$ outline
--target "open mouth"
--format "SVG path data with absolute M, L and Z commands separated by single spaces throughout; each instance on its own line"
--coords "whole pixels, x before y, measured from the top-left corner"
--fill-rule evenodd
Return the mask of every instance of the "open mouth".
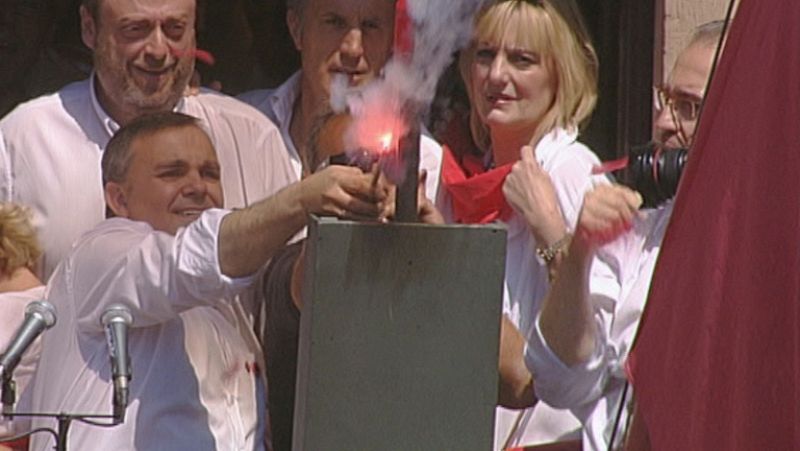
M 348 81 L 350 85 L 355 85 L 361 82 L 366 77 L 366 73 L 361 71 L 336 70 L 333 70 L 332 73 L 336 76 L 340 76 L 345 77 Z
M 499 103 L 512 101 L 515 100 L 511 97 L 506 95 L 500 94 L 490 94 L 485 98 L 491 103 Z
M 145 69 L 138 67 L 134 67 L 135 72 L 148 79 L 160 79 L 168 75 L 171 71 L 172 66 L 164 68 L 158 69 Z
M 176 212 L 177 215 L 184 217 L 192 218 L 196 218 L 200 216 L 205 210 L 206 209 L 188 209 L 184 210 L 181 210 Z

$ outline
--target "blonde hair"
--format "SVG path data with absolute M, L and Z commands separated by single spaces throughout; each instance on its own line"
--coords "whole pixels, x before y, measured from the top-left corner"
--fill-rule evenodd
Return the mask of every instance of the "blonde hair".
M 0 274 L 9 275 L 18 269 L 24 267 L 32 269 L 41 253 L 35 230 L 31 223 L 31 214 L 27 209 L 15 204 L 7 203 L 0 203 Z
M 474 141 L 480 150 L 487 152 L 491 145 L 488 127 L 481 120 L 477 112 L 472 90 L 471 67 L 474 61 L 476 45 L 481 42 L 502 42 L 507 36 L 513 45 L 540 54 L 555 80 L 555 94 L 553 103 L 538 125 L 530 142 L 533 146 L 546 134 L 555 128 L 580 129 L 588 121 L 597 101 L 598 60 L 581 17 L 574 3 L 566 1 L 552 2 L 548 0 L 501 0 L 490 4 L 477 16 L 472 44 L 461 53 L 459 67 L 471 102 L 470 126 Z

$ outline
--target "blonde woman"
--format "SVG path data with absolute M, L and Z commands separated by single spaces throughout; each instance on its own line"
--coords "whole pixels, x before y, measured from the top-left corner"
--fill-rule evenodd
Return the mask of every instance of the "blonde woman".
M 591 185 L 591 168 L 599 162 L 596 156 L 576 139 L 581 126 L 587 120 L 596 103 L 598 62 L 576 6 L 572 2 L 506 0 L 492 3 L 477 16 L 472 43 L 461 53 L 460 68 L 471 103 L 470 122 L 472 137 L 481 155 L 474 155 L 459 149 L 447 150 L 442 173 L 443 191 L 437 202 L 445 216 L 454 222 L 469 223 L 504 222 L 508 228 L 504 306 L 504 332 L 501 341 L 501 353 L 521 353 L 524 345 L 516 331 L 527 332 L 535 323 L 541 300 L 547 291 L 577 218 L 584 194 Z M 522 410 L 497 409 L 496 449 L 553 441 L 576 432 L 579 422 L 566 411 L 557 411 L 540 403 L 534 407 Z M 525 368 L 505 368 L 501 365 L 501 404 L 518 408 L 535 404 L 531 377 Z M 505 396 L 502 379 L 509 374 L 517 380 L 510 383 L 512 396 Z
M 27 210 L 14 204 L 0 203 L 0 353 L 5 351 L 24 317 L 25 308 L 31 301 L 43 299 L 44 287 L 40 280 L 35 276 L 32 270 L 40 254 L 40 250 L 35 232 L 30 222 L 30 215 Z M 40 343 L 38 339 L 23 356 L 14 373 L 14 379 L 17 385 L 17 395 L 22 394 L 31 379 L 40 350 Z M 24 429 L 29 422 L 22 420 L 14 420 L 14 422 L 0 421 L 0 438 L 12 435 Z M 0 451 L 11 449 L 27 449 L 27 439 L 12 444 L 0 445 Z

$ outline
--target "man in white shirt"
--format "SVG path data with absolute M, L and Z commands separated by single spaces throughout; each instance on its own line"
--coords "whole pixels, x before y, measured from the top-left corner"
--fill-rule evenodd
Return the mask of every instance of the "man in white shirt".
M 77 238 L 104 218 L 104 206 L 100 178 L 100 160 L 106 144 L 116 130 L 141 114 L 173 110 L 200 118 L 218 152 L 226 195 L 226 207 L 242 207 L 267 196 L 297 179 L 275 126 L 260 113 L 235 99 L 209 91 L 185 98 L 183 94 L 194 68 L 195 42 L 195 0 L 84 0 L 80 9 L 82 39 L 94 54 L 94 72 L 89 79 L 66 86 L 57 93 L 41 97 L 20 105 L 0 121 L 0 199 L 30 206 L 34 213 L 34 221 L 44 252 L 37 273 L 46 280 Z
M 99 318 L 112 304 L 123 304 L 131 310 L 134 321 L 129 337 L 132 375 L 126 421 L 110 429 L 74 422 L 68 436 L 69 449 L 96 449 L 243 450 L 264 449 L 262 395 L 258 393 L 257 346 L 248 341 L 250 323 L 239 314 L 243 308 L 235 295 L 250 285 L 259 269 L 306 223 L 308 214 L 379 219 L 385 214 L 389 189 L 355 167 L 332 166 L 289 186 L 273 196 L 236 211 L 224 210 L 220 167 L 212 143 L 196 119 L 179 113 L 165 112 L 139 117 L 120 130 L 109 143 L 102 160 L 104 197 L 113 216 L 84 235 L 54 273 L 46 296 L 59 310 L 58 324 L 44 336 L 42 355 L 34 381 L 33 408 L 35 412 L 109 413 L 112 395 L 107 345 Z M 30 449 L 50 449 L 50 435 L 36 435 Z M 51 419 L 36 418 L 34 427 L 54 426 Z
M 346 76 L 350 86 L 363 86 L 379 77 L 382 69 L 391 56 L 395 14 L 395 0 L 288 0 L 287 5 L 287 24 L 296 48 L 301 53 L 301 69 L 276 89 L 251 91 L 240 95 L 240 99 L 259 110 L 277 125 L 291 161 L 293 180 L 299 180 L 316 169 L 315 165 L 306 166 L 314 159 L 308 150 L 314 127 L 330 108 L 331 82 L 335 75 Z M 268 378 L 285 381 L 277 392 L 270 387 L 270 407 L 274 445 L 277 450 L 291 449 L 293 392 L 299 324 L 299 313 L 289 301 L 276 305 L 265 302 L 257 322 L 257 332 L 272 355 L 267 355 Z M 420 139 L 420 168 L 427 172 L 425 191 L 428 199 L 436 199 L 442 156 L 441 146 L 423 133 Z M 267 312 L 281 311 L 279 320 L 267 318 Z M 281 253 L 281 261 L 294 261 L 296 254 L 287 256 Z M 267 332 L 267 322 L 280 327 Z M 274 296 L 267 296 L 267 302 L 274 302 Z
M 329 106 L 332 78 L 337 75 L 346 76 L 350 86 L 362 86 L 376 79 L 391 55 L 393 40 L 395 0 L 288 0 L 287 5 L 287 23 L 296 48 L 301 54 L 301 69 L 276 89 L 251 91 L 240 95 L 240 99 L 261 111 L 277 125 L 289 154 L 296 179 L 303 175 L 303 162 L 307 157 L 308 140 L 315 121 Z M 423 133 L 420 143 L 420 168 L 427 172 L 426 194 L 429 199 L 436 199 L 442 155 L 441 147 L 432 139 Z M 305 168 L 307 174 L 316 168 Z
M 525 360 L 535 378 L 535 392 L 539 398 L 557 407 L 571 409 L 583 424 L 583 448 L 589 450 L 617 449 L 624 435 L 627 404 L 623 398 L 626 378 L 624 364 L 634 339 L 646 300 L 651 278 L 672 208 L 671 202 L 658 208 L 638 211 L 643 199 L 638 193 L 619 185 L 600 186 L 586 195 L 575 232 L 567 254 L 558 269 L 558 274 L 528 339 Z M 715 49 L 722 35 L 723 23 L 718 21 L 699 27 L 685 50 L 679 55 L 667 85 L 659 89 L 659 114 L 655 123 L 658 141 L 672 147 L 690 147 L 700 107 L 711 70 Z

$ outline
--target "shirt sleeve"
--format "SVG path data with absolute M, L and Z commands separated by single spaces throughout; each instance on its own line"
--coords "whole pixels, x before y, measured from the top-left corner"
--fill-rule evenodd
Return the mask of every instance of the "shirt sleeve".
M 610 339 L 610 328 L 617 299 L 620 295 L 621 289 L 619 274 L 613 266 L 597 258 L 592 263 L 590 292 L 594 313 L 595 335 L 595 348 L 591 356 L 584 362 L 568 367 L 552 350 L 542 334 L 538 314 L 531 332 L 524 352 L 526 364 L 534 376 L 536 396 L 554 407 L 573 409 L 594 401 L 603 396 L 605 387 L 617 357 L 616 349 Z
M 558 152 L 551 167 L 547 169 L 555 188 L 560 207 L 566 223 L 569 230 L 574 230 L 585 194 L 596 184 L 604 180 L 591 175 L 592 167 L 600 162 L 597 158 L 587 147 L 574 142 L 571 146 Z
M 146 223 L 117 218 L 105 222 L 82 239 L 52 283 L 57 285 L 59 277 L 66 281 L 66 295 L 73 299 L 80 328 L 87 330 L 100 329 L 99 317 L 111 304 L 122 304 L 130 308 L 134 319 L 134 327 L 145 327 L 175 319 L 180 312 L 199 306 L 211 306 L 223 302 L 250 285 L 252 277 L 233 279 L 221 273 L 218 258 L 218 233 L 221 222 L 227 211 L 214 209 L 204 212 L 199 219 L 182 229 L 174 236 L 153 229 Z

